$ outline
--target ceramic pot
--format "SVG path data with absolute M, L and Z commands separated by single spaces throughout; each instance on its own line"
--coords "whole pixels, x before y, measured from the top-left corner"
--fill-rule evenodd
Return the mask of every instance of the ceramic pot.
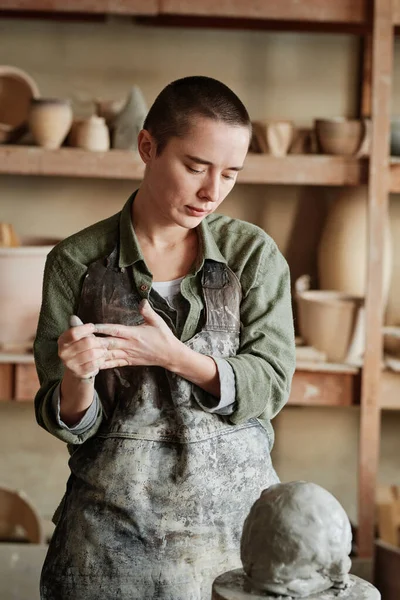
M 253 134 L 261 152 L 264 153 L 279 157 L 283 157 L 287 154 L 293 139 L 294 127 L 292 121 L 278 120 L 263 120 L 252 122 L 253 128 Z
M 352 187 L 344 188 L 338 193 L 331 206 L 323 230 L 318 250 L 318 264 L 319 288 L 326 290 L 334 290 L 357 296 L 365 296 L 366 284 L 366 274 L 368 253 L 367 240 L 367 186 Z M 384 242 L 383 294 L 385 306 L 387 301 L 390 283 L 392 263 L 392 247 L 389 218 L 385 221 Z
M 322 153 L 332 155 L 357 156 L 365 156 L 369 154 L 370 138 L 370 122 L 367 120 L 347 119 L 343 117 L 328 119 L 316 119 L 314 123 L 317 139 Z
M 55 244 L 55 240 L 35 238 L 22 238 L 20 247 L 0 247 L 0 344 L 19 342 L 23 343 L 33 338 L 36 331 L 42 296 L 42 284 L 43 274 L 46 257 Z
M 93 115 L 88 119 L 86 119 L 76 125 L 75 137 L 75 145 L 80 148 L 90 151 L 107 151 L 110 147 L 110 140 L 109 131 L 104 119 L 104 118 Z
M 311 290 L 297 294 L 298 320 L 300 334 L 304 342 L 318 350 L 325 353 L 328 361 L 340 363 L 347 362 L 358 362 L 353 359 L 354 353 L 355 337 L 360 338 L 363 342 L 363 336 L 359 335 L 359 329 L 364 327 L 360 320 L 361 315 L 360 310 L 364 302 L 363 298 L 335 291 Z M 357 349 L 357 358 L 361 359 L 363 345 Z
M 73 118 L 72 109 L 69 101 L 60 99 L 34 99 L 31 104 L 29 115 L 29 127 L 34 138 L 37 144 L 48 149 L 54 149 L 59 148 L 70 130 Z
M 104 100 L 98 99 L 94 101 L 96 109 L 97 116 L 104 118 L 108 126 L 112 125 L 114 120 L 124 107 L 126 103 L 126 99 L 124 97 L 123 99 L 113 100 Z

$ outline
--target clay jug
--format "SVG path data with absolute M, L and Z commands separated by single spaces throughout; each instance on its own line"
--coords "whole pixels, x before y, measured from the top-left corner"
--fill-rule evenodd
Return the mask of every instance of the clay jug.
M 104 118 L 93 115 L 89 118 L 84 120 L 77 125 L 75 135 L 75 145 L 80 148 L 90 151 L 107 151 L 110 146 L 110 140 L 109 131 Z
M 367 237 L 367 186 L 342 188 L 330 207 L 320 242 L 318 253 L 318 266 L 320 289 L 341 291 L 356 296 L 365 296 L 366 286 L 366 274 L 368 254 Z M 389 222 L 389 217 L 385 221 L 384 241 L 383 292 L 385 306 L 387 301 L 391 276 L 392 258 L 392 247 Z
M 73 114 L 69 100 L 57 99 L 48 99 L 40 98 L 32 100 L 28 120 L 31 132 L 37 144 L 46 148 L 51 149 L 59 148 L 67 135 L 72 123 Z

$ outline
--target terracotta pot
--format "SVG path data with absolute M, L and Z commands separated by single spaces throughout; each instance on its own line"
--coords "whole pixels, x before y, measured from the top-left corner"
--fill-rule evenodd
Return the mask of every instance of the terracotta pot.
M 368 155 L 369 151 L 370 137 L 370 124 L 368 120 L 347 119 L 342 117 L 328 119 L 316 119 L 314 123 L 317 139 L 321 150 L 324 154 L 352 156 L 361 156 Z
M 281 120 L 261 120 L 252 122 L 253 128 L 253 133 L 261 152 L 273 155 L 273 156 L 282 157 L 286 155 L 292 142 L 294 129 L 293 123 L 291 121 Z
M 321 289 L 339 291 L 357 296 L 364 296 L 366 288 L 366 273 L 368 252 L 367 241 L 367 188 L 363 186 L 351 188 L 344 188 L 339 192 L 331 205 L 323 231 L 318 250 L 318 265 L 319 285 Z M 385 223 L 384 239 L 385 243 L 384 252 L 383 287 L 384 303 L 386 304 L 389 290 L 392 265 L 392 245 L 390 231 L 389 218 Z
M 21 246 L 0 248 L 0 345 L 12 342 L 24 342 L 33 338 L 36 331 L 41 302 L 43 273 L 46 257 L 57 241 L 48 239 L 34 238 L 22 238 Z
M 110 147 L 110 140 L 109 131 L 104 119 L 104 118 L 93 115 L 89 118 L 84 120 L 77 124 L 74 139 L 75 137 L 75 145 L 80 148 L 90 151 L 107 151 Z
M 59 148 L 70 130 L 73 118 L 72 109 L 69 101 L 60 99 L 34 99 L 31 104 L 29 115 L 29 127 L 34 138 L 37 144 L 46 148 L 53 149 Z
M 33 79 L 26 73 L 20 69 L 13 67 L 0 65 L 0 123 L 5 126 L 10 126 L 8 132 L 20 127 L 27 121 L 32 99 L 40 96 L 39 90 Z
M 305 343 L 326 354 L 327 360 L 331 362 L 353 362 L 349 355 L 354 355 L 354 343 L 356 334 L 359 335 L 359 328 L 364 326 L 360 322 L 360 310 L 364 302 L 363 298 L 334 291 L 312 290 L 297 294 L 299 332 Z M 358 348 L 357 354 L 361 356 L 363 348 Z

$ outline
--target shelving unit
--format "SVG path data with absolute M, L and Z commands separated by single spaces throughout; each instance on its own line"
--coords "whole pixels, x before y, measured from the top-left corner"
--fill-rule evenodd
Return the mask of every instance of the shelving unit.
M 220 3 L 210 0 L 195 3 L 190 0 L 59 0 L 0 0 L 0 16 L 34 14 L 39 17 L 58 12 L 57 18 L 66 18 L 66 14 L 104 15 L 111 14 L 126 15 L 147 23 L 231 27 L 242 27 L 354 32 L 364 37 L 364 59 L 360 108 L 360 116 L 372 118 L 372 147 L 369 161 L 342 157 L 320 156 L 291 156 L 280 158 L 250 154 L 238 182 L 251 184 L 352 185 L 368 184 L 369 208 L 369 242 L 368 279 L 366 294 L 366 348 L 363 370 L 359 371 L 332 365 L 320 366 L 299 364 L 294 378 L 290 403 L 299 405 L 360 406 L 359 496 L 358 553 L 360 557 L 371 556 L 373 550 L 376 476 L 378 465 L 380 431 L 381 389 L 385 391 L 385 407 L 397 408 L 395 395 L 397 374 L 382 372 L 382 314 L 383 226 L 387 210 L 389 191 L 400 192 L 400 161 L 390 161 L 388 157 L 394 26 L 400 24 L 400 0 L 267 0 L 260 2 L 245 0 L 226 0 Z M 91 153 L 65 148 L 55 151 L 19 146 L 0 146 L 0 173 L 5 174 L 133 179 L 141 179 L 143 168 L 132 153 L 113 150 L 107 153 Z

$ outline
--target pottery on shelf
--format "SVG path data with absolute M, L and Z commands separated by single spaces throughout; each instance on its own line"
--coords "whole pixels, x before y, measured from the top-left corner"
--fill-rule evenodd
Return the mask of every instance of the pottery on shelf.
M 137 85 L 133 85 L 125 101 L 122 109 L 115 118 L 112 123 L 112 128 L 113 132 L 112 139 L 112 148 L 137 151 L 137 138 L 139 133 L 143 126 L 144 121 L 147 115 L 148 109 L 143 95 L 140 89 Z
M 316 119 L 314 123 L 316 135 L 322 153 L 332 155 L 355 156 L 360 157 L 369 155 L 370 139 L 370 121 L 366 119 L 349 119 L 341 117 L 326 119 Z
M 89 151 L 107 151 L 110 147 L 110 138 L 109 131 L 104 118 L 93 115 L 87 119 L 82 120 L 76 123 L 73 140 L 75 146 Z
M 42 296 L 42 281 L 46 257 L 55 244 L 55 240 L 36 238 L 22 238 L 20 247 L 0 247 L 0 345 L 12 343 L 22 343 L 31 340 L 34 336 L 36 331 Z
M 104 118 L 108 126 L 112 126 L 113 123 L 118 114 L 122 111 L 126 103 L 126 98 L 121 99 L 106 100 L 98 99 L 94 100 L 96 111 L 97 116 Z
M 11 66 L 0 65 L 0 143 L 15 141 L 25 131 L 32 99 L 40 96 L 39 90 L 34 80 L 26 73 L 22 70 Z
M 367 275 L 368 245 L 368 199 L 366 186 L 345 187 L 339 191 L 331 204 L 323 230 L 318 250 L 318 266 L 319 288 L 326 290 L 334 290 L 357 296 L 365 296 Z M 393 250 L 390 230 L 389 217 L 384 224 L 384 238 L 383 277 L 382 281 L 384 304 L 387 302 L 391 275 Z
M 29 115 L 29 127 L 34 139 L 38 145 L 50 149 L 55 149 L 60 147 L 69 132 L 73 118 L 72 109 L 69 100 L 63 99 L 54 99 L 43 98 L 32 100 Z
M 296 296 L 299 331 L 304 343 L 324 353 L 329 362 L 359 364 L 362 360 L 362 356 L 364 349 L 365 320 L 363 308 L 365 298 L 337 291 L 327 290 L 317 290 L 301 289 L 301 283 L 302 277 L 296 283 Z
M 287 120 L 275 120 L 265 119 L 265 120 L 252 121 L 254 142 L 259 148 L 259 152 L 274 155 L 272 156 L 282 157 L 287 154 L 293 139 L 294 127 L 292 122 Z

